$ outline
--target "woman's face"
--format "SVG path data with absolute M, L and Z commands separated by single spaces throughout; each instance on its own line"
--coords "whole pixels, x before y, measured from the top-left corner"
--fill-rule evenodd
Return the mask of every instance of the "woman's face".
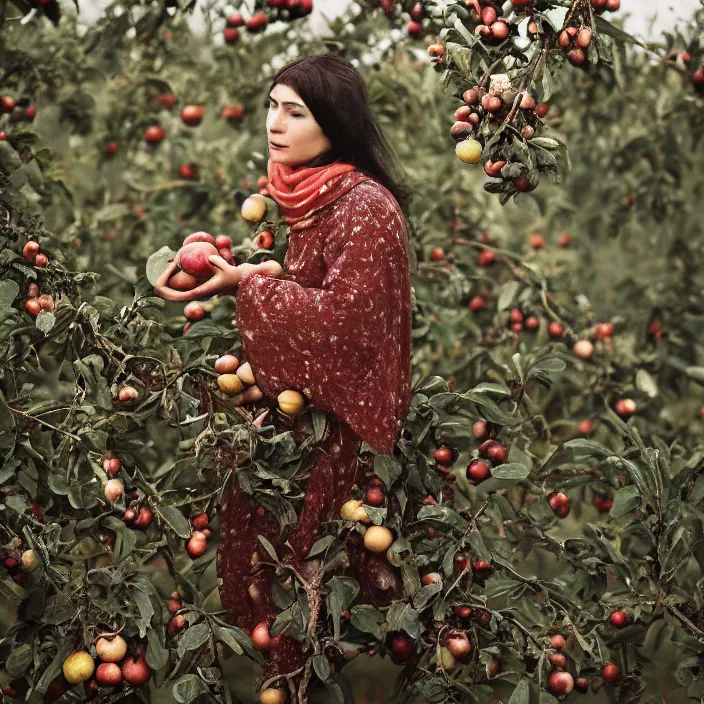
M 272 90 L 269 96 L 269 109 L 266 122 L 269 152 L 269 157 L 271 161 L 295 167 L 309 162 L 331 149 L 332 144 L 298 94 L 287 85 L 277 84 Z

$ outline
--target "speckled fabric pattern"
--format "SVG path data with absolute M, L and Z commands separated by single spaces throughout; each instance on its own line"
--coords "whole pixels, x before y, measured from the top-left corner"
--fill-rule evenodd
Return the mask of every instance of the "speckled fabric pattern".
M 410 408 L 411 298 L 405 223 L 400 208 L 390 192 L 374 180 L 356 171 L 336 177 L 321 188 L 321 202 L 302 220 L 291 226 L 283 276 L 277 280 L 257 273 L 249 276 L 238 286 L 236 322 L 243 339 L 243 360 L 250 362 L 259 387 L 273 404 L 281 391 L 294 388 L 305 395 L 313 407 L 326 411 L 331 432 L 316 452 L 298 524 L 288 536 L 277 536 L 273 516 L 257 516 L 256 505 L 235 485 L 223 503 L 218 563 L 221 599 L 234 624 L 250 629 L 263 620 L 271 621 L 277 612 L 270 595 L 273 574 L 257 576 L 262 598 L 254 604 L 247 591 L 252 581 L 250 558 L 258 546 L 257 534 L 265 535 L 275 546 L 286 539 L 295 553 L 279 555 L 299 566 L 316 539 L 321 521 L 336 518 L 359 474 L 357 455 L 363 439 L 379 453 L 392 454 L 402 424 Z M 265 670 L 269 674 L 294 670 L 303 658 L 298 642 L 284 636 L 282 647 L 273 652 Z M 353 577 L 365 562 L 357 559 L 351 570 Z
M 329 412 L 348 423 L 377 452 L 391 453 L 410 402 L 411 303 L 405 224 L 399 207 L 392 195 L 380 184 L 353 171 L 359 183 L 341 197 L 292 228 L 285 264 L 285 279 L 276 279 L 253 273 L 240 283 L 237 293 L 237 324 L 243 339 L 243 357 L 250 362 L 260 389 L 273 400 L 285 389 L 299 390 L 315 407 Z

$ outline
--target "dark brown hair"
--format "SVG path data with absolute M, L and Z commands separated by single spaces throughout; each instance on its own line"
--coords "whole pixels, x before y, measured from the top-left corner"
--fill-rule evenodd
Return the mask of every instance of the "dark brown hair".
M 353 164 L 362 172 L 378 181 L 392 193 L 407 219 L 412 192 L 410 188 L 400 180 L 396 158 L 372 114 L 367 97 L 367 88 L 361 75 L 350 62 L 333 54 L 324 54 L 296 59 L 279 70 L 273 78 L 269 92 L 278 84 L 288 85 L 301 97 L 332 144 L 331 152 L 323 156 L 322 164 L 338 160 Z

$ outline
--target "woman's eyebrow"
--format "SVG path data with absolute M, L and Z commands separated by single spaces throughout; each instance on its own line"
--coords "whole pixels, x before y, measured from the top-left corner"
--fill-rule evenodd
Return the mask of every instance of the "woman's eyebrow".
M 301 104 L 295 102 L 291 102 L 290 101 L 286 102 L 281 103 L 286 106 L 296 106 L 305 109 L 305 106 Z M 277 102 L 270 94 L 268 99 L 274 101 L 272 102 Z

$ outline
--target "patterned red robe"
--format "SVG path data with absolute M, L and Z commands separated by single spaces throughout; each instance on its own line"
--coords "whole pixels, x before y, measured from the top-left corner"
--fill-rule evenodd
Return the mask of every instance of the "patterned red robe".
M 410 405 L 411 297 L 405 221 L 397 201 L 381 184 L 357 171 L 332 178 L 320 191 L 325 195 L 304 219 L 291 226 L 283 277 L 276 279 L 255 273 L 245 278 L 238 287 L 236 321 L 243 340 L 243 359 L 251 364 L 258 386 L 273 403 L 283 389 L 299 390 L 315 408 L 326 411 L 332 433 L 318 448 L 297 527 L 286 537 L 295 552 L 293 559 L 299 566 L 317 537 L 320 522 L 336 518 L 357 479 L 357 455 L 363 439 L 378 453 L 391 454 Z M 218 568 L 222 583 L 219 594 L 235 625 L 250 629 L 263 620 L 271 620 L 278 611 L 271 598 L 271 575 L 256 578 L 262 597 L 255 603 L 247 592 L 254 580 L 249 571 L 253 551 L 264 557 L 256 535 L 265 535 L 274 546 L 278 543 L 278 524 L 271 515 L 257 516 L 256 506 L 236 484 L 223 502 Z M 301 663 L 300 644 L 285 637 L 284 646 L 271 655 L 274 671 L 287 672 Z

